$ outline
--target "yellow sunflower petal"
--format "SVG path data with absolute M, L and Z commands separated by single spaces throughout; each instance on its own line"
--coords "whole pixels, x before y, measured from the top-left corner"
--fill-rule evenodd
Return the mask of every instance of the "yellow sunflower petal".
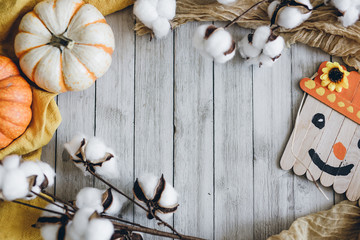
M 321 83 L 322 86 L 325 87 L 332 82 L 329 80 L 322 80 Z
M 333 65 L 333 66 L 338 68 L 342 68 L 340 64 L 338 62 L 334 62 Z
M 345 72 L 343 72 L 345 76 L 346 77 L 351 73 L 345 70 L 343 71 Z
M 336 86 L 336 84 L 332 82 L 328 85 L 328 89 L 331 91 L 335 91 L 334 90 Z
M 323 68 L 322 67 L 322 72 L 325 74 L 327 74 L 331 69 L 327 67 Z
M 346 89 L 350 88 L 349 87 L 349 85 L 347 77 L 344 77 L 342 82 L 342 86 Z
M 335 65 L 331 62 L 327 62 L 326 65 L 327 68 L 333 68 L 334 66 Z
M 343 85 L 337 84 L 336 85 L 335 89 L 337 92 L 341 92 L 343 87 L 341 86 Z
M 328 74 L 327 73 L 323 73 L 320 77 L 321 80 L 329 80 Z

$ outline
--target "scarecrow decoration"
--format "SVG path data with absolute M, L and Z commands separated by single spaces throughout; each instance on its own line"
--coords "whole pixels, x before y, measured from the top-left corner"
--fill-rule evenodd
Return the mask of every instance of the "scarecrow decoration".
M 360 74 L 354 71 L 349 73 L 344 67 L 337 63 L 323 62 L 320 66 L 318 71 L 312 79 L 306 77 L 300 81 L 300 87 L 308 94 L 302 107 L 299 112 L 294 129 L 286 147 L 280 162 L 281 168 L 289 171 L 292 167 L 295 174 L 300 175 L 306 174 L 307 178 L 312 181 L 320 180 L 321 184 L 326 187 L 333 186 L 334 190 L 339 194 L 346 193 L 348 199 L 354 201 L 360 199 L 360 166 L 359 162 L 360 158 Z

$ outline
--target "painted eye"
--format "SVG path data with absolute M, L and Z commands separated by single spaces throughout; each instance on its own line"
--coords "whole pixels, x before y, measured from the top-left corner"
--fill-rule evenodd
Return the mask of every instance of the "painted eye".
M 318 113 L 314 115 L 312 121 L 312 122 L 317 128 L 322 129 L 325 125 L 325 118 L 323 114 L 322 113 Z

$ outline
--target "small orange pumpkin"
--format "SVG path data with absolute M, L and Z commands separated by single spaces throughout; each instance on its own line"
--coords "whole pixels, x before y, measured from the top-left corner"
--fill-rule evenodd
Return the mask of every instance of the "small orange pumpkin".
M 1 149 L 9 145 L 13 140 L 17 138 L 22 134 L 23 134 L 30 122 L 32 117 L 31 105 L 32 101 L 32 92 L 30 86 L 25 79 L 21 77 L 17 66 L 8 58 L 0 55 L 0 149 Z

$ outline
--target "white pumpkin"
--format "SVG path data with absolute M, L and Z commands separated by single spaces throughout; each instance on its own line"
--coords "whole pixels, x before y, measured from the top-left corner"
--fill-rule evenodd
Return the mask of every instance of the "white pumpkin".
M 38 3 L 35 7 L 34 10 L 26 14 L 21 21 L 19 28 L 19 32 L 15 39 L 15 52 L 20 61 L 20 67 L 27 77 L 34 82 L 40 87 L 48 91 L 58 93 L 68 91 L 77 91 L 85 89 L 91 86 L 97 78 L 101 77 L 109 68 L 112 60 L 111 56 L 115 46 L 113 32 L 103 16 L 95 7 L 89 4 L 85 4 L 82 0 L 49 0 Z

